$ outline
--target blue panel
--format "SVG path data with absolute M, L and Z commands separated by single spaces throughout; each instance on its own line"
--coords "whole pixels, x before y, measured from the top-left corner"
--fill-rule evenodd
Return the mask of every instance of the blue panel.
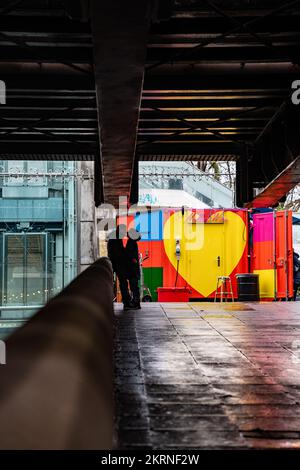
M 138 214 L 135 218 L 135 227 L 142 235 L 142 241 L 157 241 L 162 240 L 163 230 L 163 216 L 162 211 L 154 211 L 156 212 Z

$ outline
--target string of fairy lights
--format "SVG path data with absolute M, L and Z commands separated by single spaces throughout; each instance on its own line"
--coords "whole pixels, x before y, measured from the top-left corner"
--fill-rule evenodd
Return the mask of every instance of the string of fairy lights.
M 159 178 L 163 181 L 168 182 L 172 178 L 183 180 L 187 179 L 196 183 L 203 181 L 216 181 L 216 175 L 213 170 L 207 171 L 200 170 L 199 168 L 192 164 L 187 165 L 184 167 L 180 168 L 177 166 L 168 165 L 166 164 L 162 165 L 158 165 L 152 164 L 151 166 L 141 167 L 139 173 L 140 179 L 147 180 L 152 183 L 155 179 Z M 222 184 L 224 179 L 229 178 L 233 179 L 235 172 L 233 168 L 229 169 L 225 169 L 225 168 L 221 166 L 217 174 L 218 182 Z
M 33 292 L 25 294 L 22 293 L 18 294 L 11 294 L 9 295 L 3 294 L 3 301 L 4 305 L 10 305 L 14 302 L 18 301 L 23 303 L 23 305 L 28 303 L 31 301 L 38 299 L 42 302 L 44 302 L 49 299 L 54 295 L 60 292 L 62 288 L 62 286 L 58 286 L 51 288 L 47 289 L 37 290 Z
M 210 173 L 202 173 L 198 171 L 190 171 L 190 169 L 183 169 L 178 171 L 178 168 L 170 167 L 156 167 L 154 166 L 150 168 L 140 170 L 140 177 L 144 178 L 147 177 L 151 177 L 158 176 L 167 178 L 174 177 L 180 177 L 182 178 L 187 177 L 192 178 L 196 181 L 207 178 L 214 178 L 214 174 Z M 232 173 L 223 171 L 219 173 L 218 172 L 218 176 L 228 176 Z
M 15 168 L 9 171 L 5 171 L 4 167 L 0 165 L 0 178 L 4 178 L 5 182 L 12 182 L 17 180 L 26 181 L 32 183 L 36 182 L 40 184 L 43 177 L 45 184 L 51 182 L 55 181 L 55 180 L 59 182 L 63 178 L 95 179 L 92 172 L 86 171 L 79 169 L 75 169 L 71 171 L 67 170 L 51 171 L 39 171 L 38 169 L 30 171 L 25 172 L 20 168 Z

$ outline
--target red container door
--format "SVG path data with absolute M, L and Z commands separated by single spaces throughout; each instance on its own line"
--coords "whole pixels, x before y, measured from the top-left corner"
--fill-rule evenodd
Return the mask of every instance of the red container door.
M 287 299 L 293 297 L 293 266 L 292 243 L 292 213 L 289 211 L 280 211 L 275 214 L 276 220 L 276 255 L 277 285 L 277 299 Z
M 270 212 L 266 213 L 261 213 L 253 215 L 253 240 L 252 263 L 252 272 L 259 275 L 260 295 L 262 299 L 270 300 L 275 298 L 275 282 L 276 278 L 275 261 L 275 229 L 274 212 Z
M 292 211 L 288 211 L 287 216 L 287 246 L 288 256 L 287 260 L 288 282 L 288 288 L 289 298 L 293 299 L 294 293 L 294 285 L 293 287 L 294 279 L 294 275 L 293 254 L 293 215 Z

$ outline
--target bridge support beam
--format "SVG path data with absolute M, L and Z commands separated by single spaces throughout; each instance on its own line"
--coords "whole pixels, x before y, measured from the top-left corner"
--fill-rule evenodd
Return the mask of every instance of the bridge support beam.
M 298 157 L 264 189 L 255 199 L 248 204 L 247 203 L 247 207 L 253 208 L 276 207 L 281 200 L 297 185 L 299 184 L 300 178 L 300 157 Z
M 249 159 L 249 150 L 246 148 L 241 154 L 239 158 L 236 163 L 236 200 L 235 202 L 237 207 L 243 207 L 245 203 L 252 199 L 253 195 L 253 191 L 252 180 L 250 176 L 251 174 L 251 169 Z
M 91 18 L 93 35 L 95 63 L 95 72 L 99 122 L 101 163 L 103 178 L 102 195 L 98 188 L 96 202 L 97 206 L 102 202 L 118 205 L 118 195 L 130 197 L 133 174 L 139 113 L 143 84 L 147 45 L 147 35 L 151 17 L 150 0 L 132 0 L 128 2 L 121 0 L 111 0 L 107 2 L 101 2 L 94 0 L 91 3 Z

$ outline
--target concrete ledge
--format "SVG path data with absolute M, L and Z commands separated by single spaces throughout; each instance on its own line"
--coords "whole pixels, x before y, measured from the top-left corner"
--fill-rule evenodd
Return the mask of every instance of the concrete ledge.
M 112 273 L 110 262 L 106 259 L 101 259 L 85 271 L 60 294 L 52 300 L 25 325 L 7 340 L 7 365 L 0 367 L 0 449 L 108 449 L 112 448 L 113 430 L 113 375 L 112 362 L 113 306 Z

